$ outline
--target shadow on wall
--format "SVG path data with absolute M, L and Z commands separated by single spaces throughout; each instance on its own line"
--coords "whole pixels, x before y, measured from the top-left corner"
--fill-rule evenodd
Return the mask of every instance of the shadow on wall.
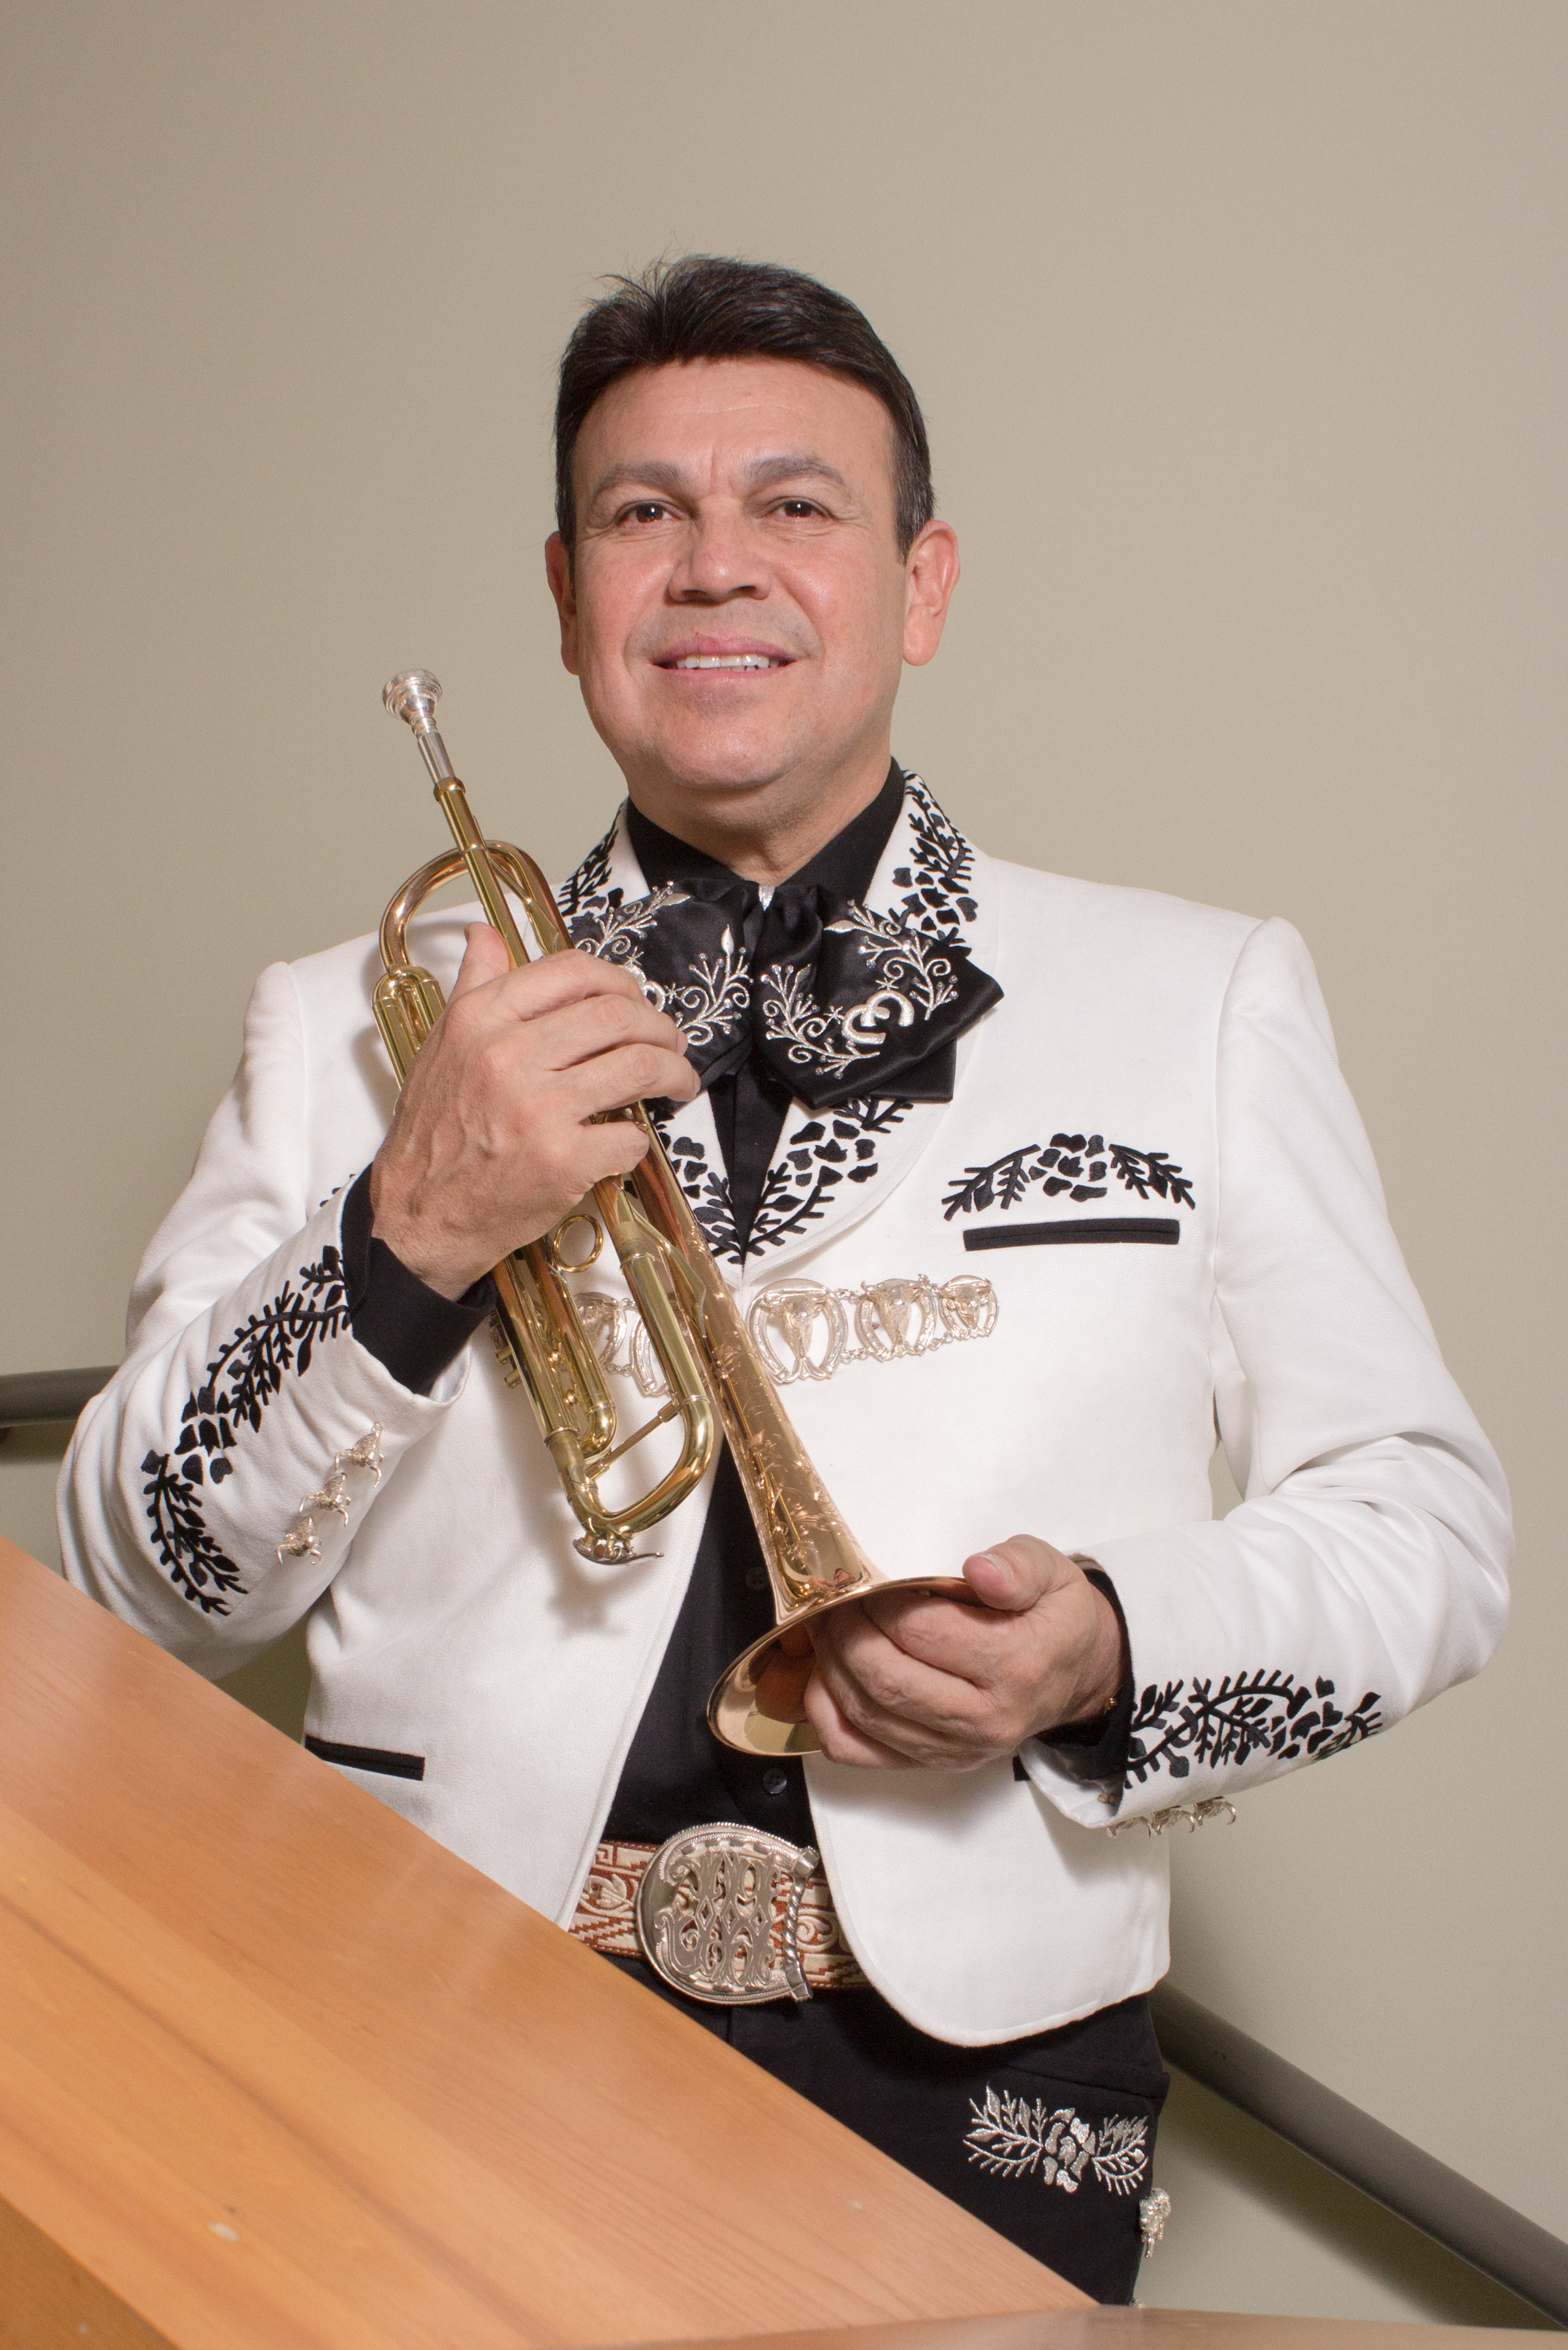
M 71 1430 L 64 1425 L 47 1424 L 0 1430 L 0 1534 L 57 1573 L 60 1569 L 60 1553 L 55 1517 L 55 1487 Z
M 302 1737 L 309 1684 L 309 1670 L 306 1652 L 304 1627 L 300 1624 L 257 1660 L 216 1684 L 253 1711 L 296 1742 Z

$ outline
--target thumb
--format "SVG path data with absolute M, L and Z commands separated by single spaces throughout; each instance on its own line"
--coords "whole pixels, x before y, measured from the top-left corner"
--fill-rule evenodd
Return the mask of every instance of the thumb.
M 467 927 L 465 951 L 448 1002 L 454 1002 L 481 986 L 504 975 L 511 967 L 510 956 L 499 933 L 488 924 L 475 921 Z
M 1023 1613 L 1036 1605 L 1045 1595 L 1080 1573 L 1069 1558 L 1037 1538 L 1020 1534 L 966 1559 L 961 1573 L 978 1600 L 998 1612 Z

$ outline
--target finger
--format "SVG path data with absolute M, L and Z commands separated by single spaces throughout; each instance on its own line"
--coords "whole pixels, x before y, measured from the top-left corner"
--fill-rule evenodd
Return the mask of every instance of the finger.
M 526 1044 L 536 1066 L 562 1072 L 592 1061 L 605 1054 L 630 1045 L 645 1044 L 680 1059 L 686 1058 L 686 1039 L 675 1022 L 639 995 L 593 992 L 530 1017 Z
M 539 956 L 507 972 L 503 1002 L 514 1016 L 526 1020 L 545 1015 L 569 1004 L 597 997 L 623 999 L 652 1009 L 636 975 L 627 968 L 600 960 L 582 949 Z
M 1036 1605 L 1046 1594 L 1078 1578 L 1082 1572 L 1068 1556 L 1033 1536 L 1021 1534 L 966 1559 L 962 1571 L 965 1582 L 985 1606 L 1000 1612 L 1020 1613 Z
M 807 1684 L 806 1708 L 828 1759 L 869 1768 L 968 1771 L 996 1758 L 993 1747 L 971 1738 L 943 1738 L 929 1735 L 912 1725 L 892 1721 L 884 1733 L 865 1726 L 846 1711 L 826 1682 L 819 1678 Z
M 509 953 L 499 933 L 486 922 L 473 922 L 466 928 L 464 954 L 448 1001 L 454 1002 L 508 972 L 512 968 Z
M 864 1603 L 867 1617 L 908 1657 L 972 1681 L 988 1679 L 1001 1645 L 1007 1638 L 1008 1618 L 975 1600 L 919 1591 L 901 1591 L 896 1586 L 877 1591 Z
M 574 1174 L 581 1179 L 584 1194 L 601 1180 L 629 1175 L 647 1155 L 649 1139 L 640 1127 L 631 1120 L 610 1120 L 584 1127 L 574 1163 Z
M 611 1110 L 649 1099 L 671 1098 L 684 1104 L 700 1090 L 696 1076 L 684 1057 L 647 1044 L 638 1044 L 603 1054 L 562 1075 L 563 1097 L 574 1116 L 585 1122 Z
M 861 1607 L 836 1610 L 811 1627 L 818 1651 L 818 1669 L 838 1709 L 860 1733 L 931 1767 L 971 1768 L 1012 1748 L 1017 1738 L 997 1667 L 1006 1661 L 1001 1648 L 974 1679 L 910 1659 L 879 1635 L 875 1626 L 856 1627 Z M 1010 1619 L 991 1619 L 997 1631 Z
M 923 1742 L 975 1741 L 982 1700 L 968 1680 L 909 1657 L 857 1607 L 839 1609 L 810 1626 L 821 1674 L 841 1711 L 865 1734 L 902 1748 L 911 1736 Z
M 819 1674 L 814 1674 L 805 1689 L 804 1702 L 806 1716 L 816 1733 L 824 1753 L 829 1760 L 863 1768 L 884 1770 L 914 1768 L 912 1759 L 861 1731 L 843 1713 Z

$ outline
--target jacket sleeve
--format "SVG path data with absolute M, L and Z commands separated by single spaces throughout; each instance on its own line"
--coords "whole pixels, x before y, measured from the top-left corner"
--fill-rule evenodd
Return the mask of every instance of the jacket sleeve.
M 1031 1779 L 1065 1814 L 1091 1826 L 1234 1793 L 1360 1742 L 1482 1668 L 1504 1627 L 1511 1545 L 1506 1486 L 1497 1460 L 1449 1374 L 1389 1226 L 1369 1145 L 1336 1061 L 1328 1018 L 1304 945 L 1286 922 L 1268 920 L 1251 932 L 1234 967 L 1218 1029 L 1217 1112 L 1220 1191 L 1210 1336 L 1216 1422 L 1242 1502 L 1225 1518 L 1088 1544 L 1114 1582 L 1127 1620 L 1135 1686 L 1125 1781 L 1079 1785 L 1050 1750 L 1032 1741 L 1023 1757 Z
M 307 1074 L 298 1000 L 286 965 L 265 972 L 250 1002 L 240 1071 L 206 1132 L 191 1181 L 150 1245 L 131 1293 L 126 1361 L 79 1421 L 59 1480 L 60 1530 L 67 1577 L 205 1674 L 228 1674 L 262 1652 L 316 1603 L 408 1449 L 439 1423 L 465 1384 L 466 1352 L 437 1378 L 429 1395 L 410 1392 L 352 1333 L 339 1223 L 348 1186 L 318 1204 L 308 1200 Z

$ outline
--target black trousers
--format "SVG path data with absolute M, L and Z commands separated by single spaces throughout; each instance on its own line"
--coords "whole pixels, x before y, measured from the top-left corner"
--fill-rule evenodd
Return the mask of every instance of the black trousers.
M 610 1960 L 771 2074 L 1101 2303 L 1129 2303 L 1141 2251 L 1139 2201 L 1148 2191 L 1156 2128 L 1168 2085 L 1145 1999 L 1134 1999 L 1051 2032 L 985 2048 L 960 2048 L 922 2034 L 870 1988 L 820 1993 L 808 2002 L 729 2008 L 694 2002 L 670 1990 L 639 1960 Z

